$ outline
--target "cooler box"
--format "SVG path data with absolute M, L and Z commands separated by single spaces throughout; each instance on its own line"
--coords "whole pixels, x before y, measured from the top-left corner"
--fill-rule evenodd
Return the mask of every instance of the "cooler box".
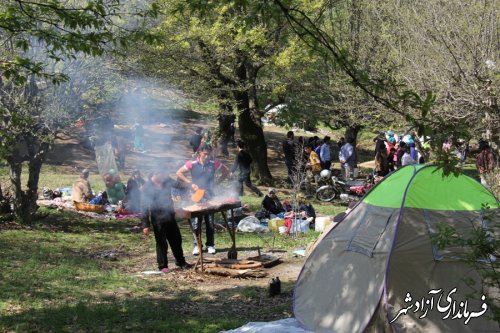
M 284 219 L 276 218 L 274 219 L 270 219 L 268 222 L 268 227 L 271 232 L 278 232 L 280 226 L 284 226 Z

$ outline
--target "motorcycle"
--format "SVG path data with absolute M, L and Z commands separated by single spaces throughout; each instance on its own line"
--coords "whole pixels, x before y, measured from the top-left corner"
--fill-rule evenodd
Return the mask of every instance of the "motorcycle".
M 363 196 L 374 186 L 375 180 L 373 175 L 369 175 L 366 180 L 346 180 L 337 176 L 332 174 L 331 170 L 325 170 L 327 169 L 321 171 L 317 189 L 316 192 L 316 197 L 319 201 L 326 202 L 330 202 L 337 198 L 347 199 L 349 201 L 356 201 Z

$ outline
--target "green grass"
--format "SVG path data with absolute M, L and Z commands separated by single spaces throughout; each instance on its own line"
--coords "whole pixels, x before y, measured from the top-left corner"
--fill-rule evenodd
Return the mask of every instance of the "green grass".
M 71 188 L 72 185 L 79 176 L 78 172 L 76 171 L 72 174 L 68 174 L 64 172 L 62 167 L 48 164 L 44 164 L 41 170 L 39 179 L 38 188 L 41 189 L 47 187 L 53 190 L 57 188 Z M 105 186 L 100 175 L 91 173 L 89 179 L 94 192 L 105 191 Z M 8 168 L 5 166 L 0 167 L 0 183 L 3 188 L 9 188 Z M 27 183 L 28 175 L 28 171 L 27 164 L 24 164 L 21 176 L 21 182 L 23 186 Z M 122 182 L 126 182 L 127 177 L 122 174 Z
M 267 297 L 267 286 L 251 284 L 235 288 L 229 279 L 222 278 L 223 288 L 216 291 L 204 291 L 192 287 L 204 282 L 175 278 L 167 280 L 161 277 L 144 278 L 136 276 L 140 270 L 156 270 L 154 242 L 152 237 L 145 240 L 140 233 L 131 233 L 128 229 L 139 224 L 138 219 L 120 220 L 99 220 L 86 218 L 68 211 L 51 210 L 43 208 L 39 212 L 47 216 L 28 228 L 10 229 L 0 229 L 0 331 L 27 332 L 122 332 L 126 331 L 157 332 L 215 332 L 240 326 L 250 321 L 272 320 L 290 315 L 292 283 L 284 283 L 282 299 Z M 316 239 L 319 233 L 311 231 L 298 237 L 282 235 L 267 236 L 245 233 L 237 233 L 237 246 L 239 251 L 250 251 L 256 254 L 257 247 L 265 250 L 272 248 L 290 251 L 299 246 L 304 246 Z M 189 254 L 192 249 L 190 230 L 185 222 L 181 222 L 181 230 L 185 255 Z M 222 251 L 231 247 L 231 242 L 226 232 L 216 233 L 216 247 Z M 111 250 L 116 251 L 119 255 L 116 261 L 100 258 L 96 254 Z

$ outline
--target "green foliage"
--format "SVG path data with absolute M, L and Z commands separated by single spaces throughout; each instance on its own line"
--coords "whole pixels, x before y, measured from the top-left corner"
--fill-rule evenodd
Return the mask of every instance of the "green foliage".
M 59 129 L 72 119 L 69 115 L 73 110 L 81 111 L 85 92 L 93 96 L 86 101 L 110 91 L 102 88 L 109 82 L 101 78 L 94 87 L 82 89 L 74 81 L 69 83 L 68 64 L 78 63 L 80 55 L 95 57 L 103 55 L 119 45 L 123 47 L 127 45 L 127 41 L 146 36 L 138 29 L 121 27 L 116 23 L 122 18 L 130 20 L 127 24 L 137 23 L 134 15 L 121 15 L 122 3 L 118 0 L 96 0 L 71 3 L 64 1 L 53 0 L 48 2 L 32 2 L 28 1 L 2 2 L 0 6 L 0 36 L 7 47 L 0 51 L 0 56 L 6 60 L 0 61 L 0 114 L 4 120 L 0 126 L 0 157 L 6 159 L 13 173 L 12 182 L 15 213 L 22 216 L 22 220 L 28 220 L 33 210 L 37 210 L 36 200 L 38 173 L 55 134 Z M 30 172 L 27 191 L 22 190 L 20 176 L 23 161 L 28 161 Z M 155 8 L 142 11 L 141 18 L 155 15 Z M 104 103 L 102 99 L 95 98 L 94 104 Z M 64 82 L 68 83 L 63 86 L 56 86 Z
M 500 299 L 496 291 L 500 288 L 500 274 L 499 267 L 497 260 L 500 254 L 500 241 L 498 238 L 498 234 L 500 227 L 497 214 L 498 208 L 492 209 L 485 205 L 482 210 L 482 216 L 484 223 L 481 225 L 472 225 L 470 230 L 465 234 L 461 234 L 454 228 L 445 224 L 437 224 L 437 233 L 432 236 L 432 242 L 441 250 L 449 246 L 460 247 L 465 251 L 465 255 L 460 258 L 461 261 L 471 266 L 474 270 L 478 272 L 481 278 L 480 284 L 477 285 L 475 281 L 471 280 L 463 281 L 474 290 L 474 296 L 478 298 L 485 294 L 487 304 L 492 313 L 492 319 L 500 323 Z
M 148 42 L 152 37 L 137 30 L 131 30 L 127 33 L 115 23 L 122 18 L 122 3 L 118 0 L 107 0 L 85 1 L 72 4 L 61 1 L 56 0 L 45 3 L 41 3 L 25 1 L 5 2 L 0 6 L 0 32 L 2 37 L 10 40 L 12 58 L 0 62 L 0 69 L 4 78 L 11 80 L 17 84 L 25 84 L 29 74 L 50 79 L 54 84 L 68 79 L 64 74 L 51 72 L 46 70 L 48 60 L 57 62 L 70 59 L 75 59 L 79 53 L 95 57 L 103 55 L 107 51 L 119 45 L 125 47 L 130 39 L 143 38 Z M 139 12 L 142 17 L 154 17 L 157 13 L 157 7 L 153 6 Z M 43 60 L 37 60 L 36 48 L 43 48 Z

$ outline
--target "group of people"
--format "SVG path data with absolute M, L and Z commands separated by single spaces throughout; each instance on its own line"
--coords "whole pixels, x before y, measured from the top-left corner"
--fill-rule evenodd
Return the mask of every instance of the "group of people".
M 239 139 L 236 143 L 238 150 L 234 163 L 230 170 L 219 160 L 215 158 L 211 142 L 211 132 L 200 129 L 196 130 L 190 141 L 193 152 L 193 156 L 176 171 L 177 181 L 172 180 L 164 171 L 153 171 L 145 181 L 138 170 L 133 172 L 125 187 L 126 195 L 122 203 L 125 209 L 135 213 L 139 211 L 142 215 L 143 233 L 148 236 L 152 227 L 155 236 L 158 267 L 163 272 L 169 271 L 166 255 L 169 243 L 175 258 L 176 266 L 184 267 L 188 265 L 185 261 L 182 249 L 182 240 L 175 219 L 175 212 L 173 206 L 173 197 L 185 196 L 191 192 L 200 189 L 204 190 L 202 201 L 207 201 L 214 197 L 216 184 L 240 171 L 237 176 L 238 184 L 237 193 L 242 196 L 244 184 L 259 196 L 263 196 L 262 192 L 252 184 L 250 177 L 250 168 L 252 161 L 250 154 L 246 151 L 244 142 Z M 193 238 L 193 255 L 199 254 L 199 249 L 195 235 L 204 221 L 206 229 L 206 251 L 211 254 L 216 254 L 214 239 L 214 214 L 207 214 L 199 218 L 191 218 L 194 233 Z M 73 186 L 73 200 L 80 202 L 90 202 L 95 198 L 88 179 L 90 170 L 85 169 Z M 105 192 L 101 198 L 106 198 Z
M 131 176 L 128 180 L 126 186 L 122 183 L 117 172 L 112 169 L 103 176 L 103 180 L 106 186 L 105 192 L 94 193 L 89 180 L 90 171 L 87 169 L 83 169 L 78 178 L 72 185 L 72 201 L 81 203 L 102 204 L 117 204 L 121 201 L 124 210 L 133 213 L 140 213 L 141 209 L 141 187 L 145 182 L 139 170 L 134 170 Z
M 124 188 L 126 195 L 123 201 L 126 209 L 132 212 L 140 212 L 142 216 L 143 233 L 148 236 L 152 227 L 155 236 L 158 267 L 161 272 L 169 272 L 167 254 L 169 244 L 178 267 L 190 267 L 184 256 L 180 231 L 175 220 L 174 199 L 200 189 L 204 190 L 202 201 L 207 201 L 214 197 L 217 184 L 239 171 L 237 178 L 237 194 L 242 196 L 244 185 L 260 197 L 264 197 L 259 212 L 255 215 L 259 218 L 288 217 L 315 218 L 315 211 L 311 204 L 306 202 L 304 197 L 299 195 L 298 207 L 292 207 L 287 201 L 283 202 L 277 197 L 275 189 L 270 188 L 265 196 L 251 181 L 250 172 L 252 158 L 246 150 L 245 143 L 240 140 L 236 141 L 238 152 L 231 168 L 227 168 L 220 160 L 216 159 L 211 143 L 211 132 L 198 128 L 188 142 L 194 155 L 176 171 L 177 180 L 172 179 L 164 170 L 153 171 L 144 181 L 139 170 L 134 171 Z M 331 138 L 326 135 L 322 141 L 317 137 L 310 138 L 306 143 L 304 138 L 295 143 L 293 131 L 289 131 L 282 146 L 290 184 L 297 169 L 297 163 L 302 163 L 304 169 L 308 169 L 313 176 L 318 176 L 321 170 L 330 169 L 332 164 Z M 377 174 L 383 176 L 396 168 L 417 162 L 415 143 L 411 137 L 398 141 L 389 133 L 375 138 L 375 157 Z M 216 254 L 214 235 L 214 214 L 207 214 L 199 218 L 190 219 L 193 229 L 193 255 L 200 254 L 196 236 L 204 220 L 206 228 L 206 251 L 211 254 Z M 346 178 L 350 177 L 357 162 L 357 156 L 353 140 L 341 138 L 337 143 L 339 160 Z M 73 200 L 80 202 L 88 202 L 95 198 L 88 180 L 89 170 L 85 169 L 73 186 Z M 478 168 L 481 174 L 488 172 L 494 167 L 489 147 L 483 144 L 478 159 Z M 303 149 L 302 161 L 298 161 L 299 149 Z
M 373 139 L 375 146 L 375 173 L 379 176 L 384 176 L 398 168 L 411 164 L 420 164 L 425 163 L 424 155 L 424 151 L 429 149 L 429 144 L 424 142 L 420 146 L 421 152 L 417 147 L 414 136 L 409 134 L 399 137 L 390 131 L 379 135 Z M 497 167 L 498 159 L 487 141 L 481 138 L 478 142 L 476 158 L 476 166 L 479 173 L 481 183 L 486 186 L 489 186 L 486 175 L 490 173 Z M 470 151 L 468 142 L 460 139 L 453 141 L 449 139 L 444 141 L 442 147 L 443 151 L 448 152 L 455 156 L 460 163 L 464 163 Z
M 382 133 L 373 139 L 375 146 L 375 175 L 383 177 L 396 169 L 406 165 L 424 163 L 423 155 L 418 153 L 416 146 L 414 137 L 410 134 L 403 136 L 399 139 L 391 130 L 386 133 Z
M 297 206 L 295 207 L 287 201 L 281 201 L 277 195 L 275 188 L 269 188 L 268 191 L 261 204 L 261 208 L 256 212 L 255 216 L 259 219 L 271 219 L 276 217 L 285 219 L 288 218 L 292 218 L 309 219 L 310 223 L 314 223 L 314 219 L 316 218 L 316 213 L 314 208 L 311 203 L 307 202 L 306 197 L 299 193 L 297 196 Z
M 302 172 L 309 170 L 313 179 L 317 181 L 317 179 L 321 170 L 330 170 L 332 165 L 331 139 L 330 136 L 325 136 L 322 141 L 316 136 L 310 138 L 306 141 L 302 136 L 295 143 L 293 131 L 288 131 L 286 140 L 282 144 L 282 150 L 284 155 L 285 163 L 287 170 L 287 181 L 291 186 L 294 182 L 294 175 L 298 172 Z M 337 144 L 339 161 L 343 174 L 347 178 L 351 178 L 354 169 L 357 167 L 357 155 L 353 139 L 348 139 L 340 138 Z M 304 149 L 303 153 L 299 150 Z

